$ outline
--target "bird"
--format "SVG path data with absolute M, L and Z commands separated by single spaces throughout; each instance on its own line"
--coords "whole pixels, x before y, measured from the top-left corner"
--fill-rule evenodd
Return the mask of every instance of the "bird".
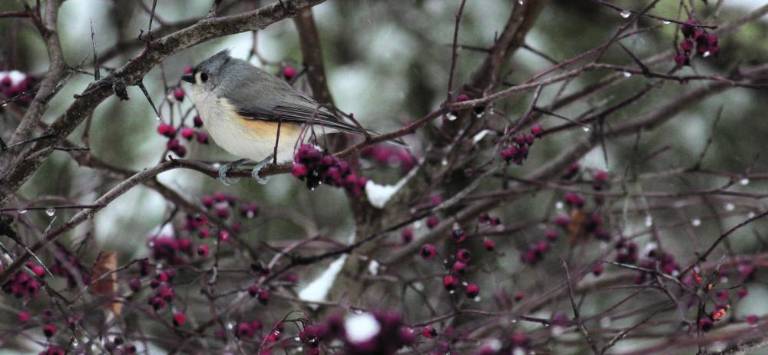
M 344 132 L 367 135 L 368 131 L 358 125 L 347 123 L 308 95 L 293 87 L 287 82 L 241 59 L 233 58 L 227 50 L 222 50 L 201 62 L 180 78 L 191 85 L 190 97 L 213 141 L 230 154 L 242 158 L 232 164 L 225 164 L 219 170 L 219 177 L 225 181 L 227 172 L 232 166 L 249 159 L 258 162 L 252 172 L 252 176 L 261 183 L 267 182 L 259 173 L 270 161 L 285 162 L 292 160 L 294 149 L 309 136 L 306 129 L 321 128 L 321 133 Z

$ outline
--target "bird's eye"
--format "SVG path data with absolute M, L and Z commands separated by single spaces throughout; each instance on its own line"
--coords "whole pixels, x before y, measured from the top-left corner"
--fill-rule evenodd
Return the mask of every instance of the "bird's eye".
M 203 72 L 200 75 L 200 79 L 203 83 L 207 82 L 208 78 L 208 77 L 207 73 Z

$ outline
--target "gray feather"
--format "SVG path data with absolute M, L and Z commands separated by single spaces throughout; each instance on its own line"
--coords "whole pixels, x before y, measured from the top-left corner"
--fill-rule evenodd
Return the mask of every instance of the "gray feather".
M 217 70 L 211 78 L 216 84 L 214 91 L 217 97 L 224 98 L 235 107 L 239 114 L 245 117 L 258 120 L 292 122 L 300 124 L 317 125 L 360 134 L 364 131 L 358 127 L 339 120 L 335 115 L 308 96 L 292 87 L 286 82 L 240 59 L 230 58 L 227 53 L 227 61 L 220 57 L 210 62 L 218 66 Z M 212 59 L 221 55 L 217 54 Z

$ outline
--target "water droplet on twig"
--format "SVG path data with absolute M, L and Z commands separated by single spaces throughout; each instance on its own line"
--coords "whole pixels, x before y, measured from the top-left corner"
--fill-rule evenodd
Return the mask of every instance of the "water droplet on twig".
M 691 220 L 691 225 L 695 227 L 697 227 L 701 225 L 701 219 L 697 218 L 695 218 Z
M 726 211 L 733 211 L 735 209 L 735 205 L 732 203 L 726 203 L 724 207 Z
M 620 16 L 625 19 L 629 18 L 631 15 L 632 14 L 631 11 L 627 10 L 623 10 L 620 12 Z
M 750 182 L 749 178 L 743 177 L 745 178 L 743 178 L 739 180 L 739 184 L 743 186 L 747 186 Z
M 27 213 L 29 211 L 26 209 L 20 209 L 19 211 L 18 209 L 18 214 L 22 214 L 22 215 Z
M 629 78 L 632 77 L 633 74 L 632 73 L 628 71 L 625 71 L 622 73 L 625 78 Z
M 56 209 L 52 207 L 51 208 L 47 208 L 45 212 L 47 216 L 52 217 L 55 215 L 56 211 Z

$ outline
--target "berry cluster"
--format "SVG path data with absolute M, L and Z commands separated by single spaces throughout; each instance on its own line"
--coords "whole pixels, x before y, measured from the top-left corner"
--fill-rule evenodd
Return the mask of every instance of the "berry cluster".
M 399 167 L 403 173 L 406 173 L 412 169 L 416 164 L 416 160 L 409 150 L 407 149 L 386 144 L 380 144 L 367 147 L 361 151 L 361 156 L 371 160 L 381 165 L 396 167 Z
M 615 246 L 616 252 L 616 262 L 626 264 L 635 264 L 638 260 L 639 256 L 638 247 L 636 243 L 622 239 L 617 242 Z
M 183 158 L 187 153 L 187 148 L 183 145 L 181 140 L 176 136 L 178 135 L 189 143 L 196 141 L 197 143 L 207 145 L 209 142 L 209 137 L 207 133 L 201 129 L 203 122 L 199 116 L 195 116 L 193 119 L 194 128 L 183 125 L 177 129 L 177 128 L 168 123 L 160 123 L 157 128 L 157 133 L 167 138 L 166 148 L 178 156 Z M 179 93 L 180 97 L 183 98 L 183 89 L 178 88 L 174 91 Z
M 681 66 L 690 65 L 690 60 L 693 55 L 698 55 L 704 58 L 715 55 L 720 51 L 717 35 L 709 32 L 698 26 L 698 22 L 694 19 L 689 19 L 686 23 L 679 27 L 684 37 L 680 43 L 674 58 L 676 63 Z
M 462 246 L 467 242 L 469 238 L 465 230 L 456 223 L 450 233 L 450 238 L 457 248 L 456 252 L 449 258 L 445 260 L 445 267 L 448 273 L 443 276 L 442 281 L 443 287 L 451 293 L 454 293 L 459 286 L 463 286 L 465 295 L 472 300 L 479 295 L 480 288 L 476 283 L 460 280 L 470 266 L 471 258 L 471 252 Z M 428 260 L 432 259 L 438 254 L 436 246 L 429 243 L 424 243 L 419 250 L 419 254 L 423 259 Z M 500 220 L 496 217 L 492 217 L 486 214 L 482 214 L 479 219 L 479 224 L 486 224 L 494 227 L 500 225 Z M 483 247 L 488 251 L 494 251 L 496 247 L 495 242 L 488 238 L 483 238 Z M 402 233 L 407 233 L 412 236 L 412 231 L 407 227 Z M 433 215 L 429 217 L 438 218 Z
M 261 286 L 257 284 L 253 284 L 248 288 L 248 292 L 251 297 L 255 297 L 262 305 L 267 305 L 269 301 L 270 297 L 270 293 L 269 289 Z
M 191 255 L 192 253 L 193 244 L 191 239 L 182 237 L 176 238 L 172 236 L 159 235 L 150 238 L 148 244 L 152 252 L 152 256 L 155 260 L 164 261 L 171 265 L 177 265 L 185 263 L 186 261 L 182 256 L 182 254 Z
M 259 215 L 260 207 L 255 203 L 241 200 L 231 195 L 220 192 L 203 196 L 200 201 L 201 205 L 213 215 L 219 218 L 229 226 L 231 230 L 217 229 L 205 214 L 186 215 L 182 227 L 160 233 L 149 238 L 148 243 L 150 250 L 150 259 L 142 260 L 139 264 L 139 276 L 129 280 L 128 285 L 133 292 L 139 293 L 147 284 L 152 291 L 147 297 L 147 302 L 157 313 L 167 308 L 174 301 L 176 294 L 173 284 L 173 280 L 176 275 L 176 266 L 188 264 L 194 258 L 207 258 L 211 250 L 211 246 L 205 241 L 215 235 L 217 243 L 226 243 L 231 237 L 230 232 L 236 233 L 240 231 L 241 221 L 255 218 Z M 178 310 L 170 312 L 171 320 L 175 326 L 182 327 L 187 323 L 187 317 L 185 313 Z M 262 303 L 266 303 L 269 297 L 268 289 L 260 289 L 256 293 Z M 194 240 L 194 236 L 200 239 L 197 246 Z
M 175 272 L 167 272 L 159 272 L 154 279 L 150 283 L 150 287 L 154 289 L 154 293 L 149 297 L 147 303 L 156 311 L 160 311 L 168 304 L 172 303 L 176 293 L 171 285 L 172 280 L 175 275 Z
M 542 260 L 550 249 L 552 244 L 547 240 L 539 240 L 539 241 L 531 243 L 525 251 L 521 255 L 521 261 L 525 264 L 533 266 Z
M 16 272 L 11 279 L 6 282 L 2 287 L 4 292 L 17 298 L 23 298 L 27 300 L 35 298 L 38 294 L 43 284 L 43 279 L 46 273 L 45 269 L 39 264 L 28 262 L 26 265 L 31 272 L 23 271 L 24 270 Z
M 540 125 L 536 124 L 531 127 L 529 134 L 521 134 L 511 137 L 508 142 L 501 150 L 499 154 L 506 162 L 513 162 L 518 165 L 521 165 L 527 157 L 530 148 L 536 139 L 541 137 L 543 133 L 543 129 Z
M 295 155 L 292 170 L 292 175 L 306 182 L 306 186 L 310 189 L 314 189 L 321 184 L 344 188 L 347 192 L 356 197 L 360 196 L 368 180 L 364 176 L 359 176 L 352 170 L 347 162 L 324 152 L 312 145 L 306 144 L 302 144 L 298 149 Z
M 370 313 L 350 314 L 345 317 L 339 314 L 330 315 L 324 322 L 307 325 L 299 332 L 299 339 L 307 348 L 307 354 L 321 354 L 320 345 L 339 341 L 344 344 L 344 354 L 394 354 L 402 347 L 412 344 L 416 337 L 412 328 L 404 324 L 400 313 L 384 311 L 378 311 Z

